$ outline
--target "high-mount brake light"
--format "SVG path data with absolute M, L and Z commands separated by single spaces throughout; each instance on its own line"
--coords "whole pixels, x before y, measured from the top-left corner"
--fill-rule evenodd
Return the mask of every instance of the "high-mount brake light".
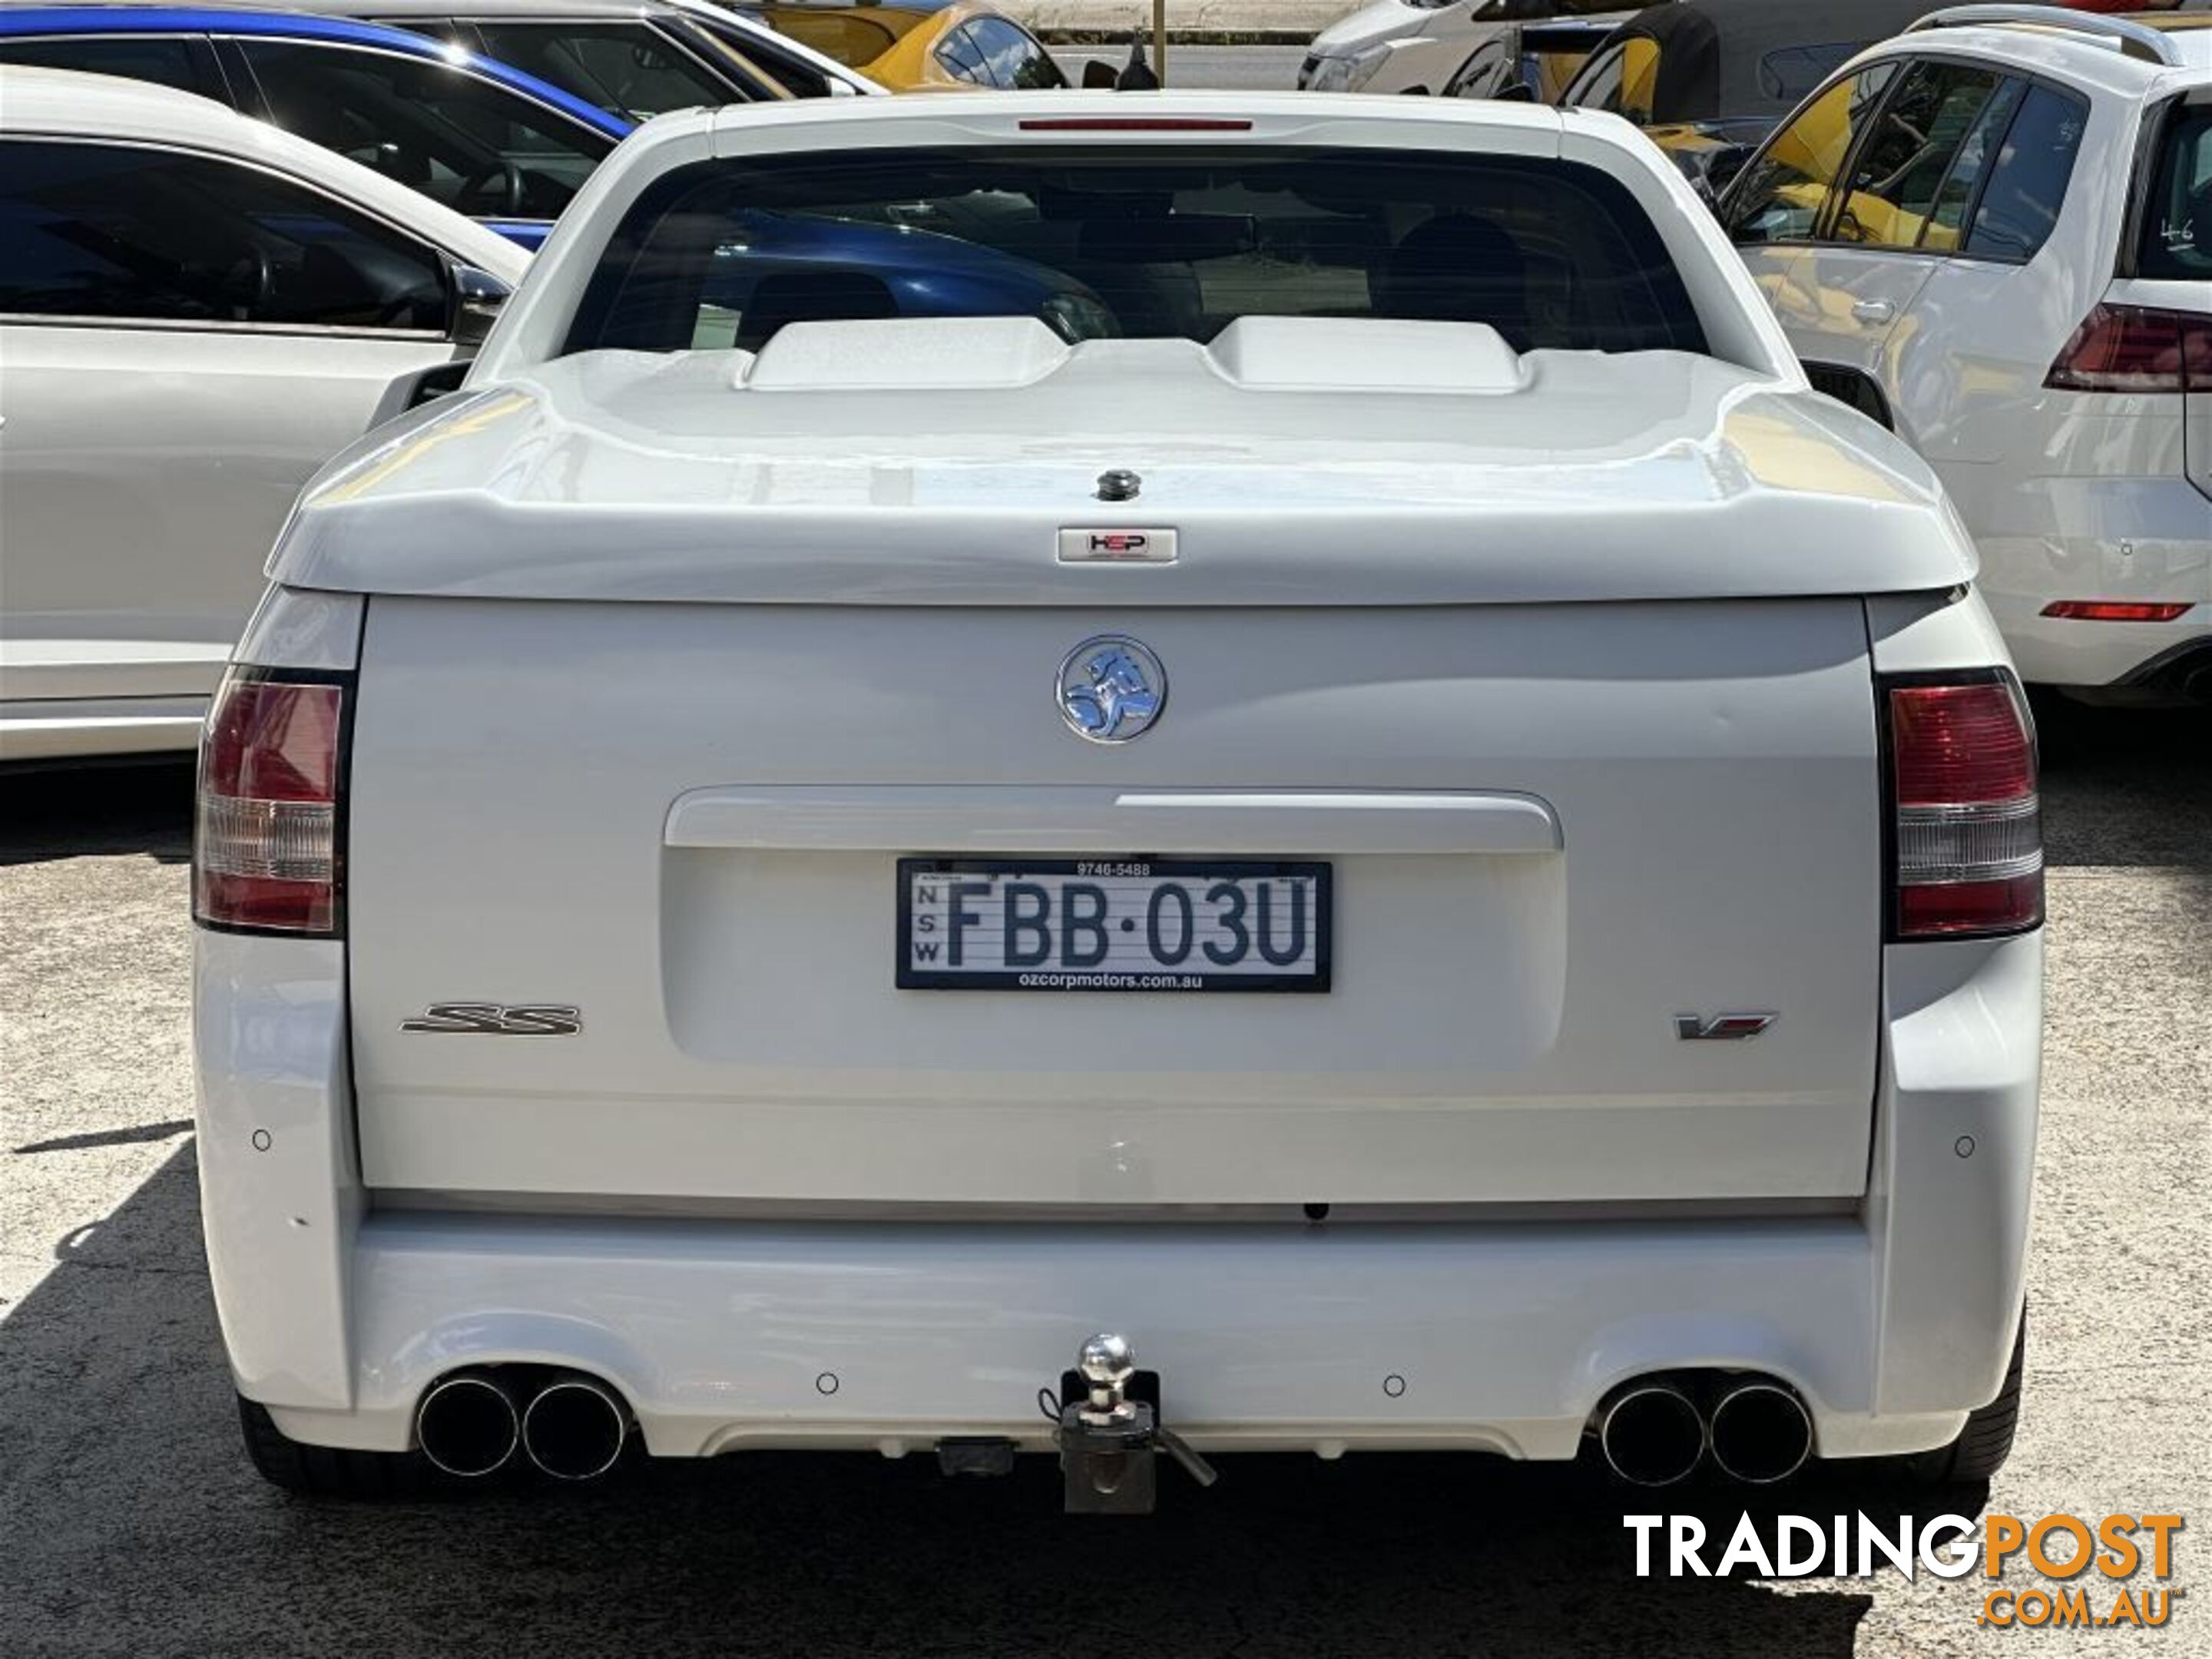
M 2212 315 L 2121 304 L 2100 303 L 2075 331 L 2047 373 L 2044 385 L 2051 389 L 2087 392 L 2172 393 L 2212 391 Z
M 210 710 L 199 754 L 194 863 L 194 920 L 216 927 L 329 937 L 339 932 L 340 882 L 338 825 L 346 685 L 335 677 L 241 667 L 227 673 Z
M 1241 118 L 1187 117 L 1058 117 L 1026 118 L 1018 123 L 1021 131 L 1249 131 L 1252 127 L 1251 120 Z
M 2163 623 L 2177 620 L 2192 607 L 2189 602 L 2082 600 L 2058 600 L 2046 605 L 2039 614 L 2045 618 L 2122 622 L 2143 622 Z
M 1890 683 L 1886 689 L 1893 831 L 1894 933 L 1900 939 L 1953 938 L 2015 933 L 2036 927 L 2043 919 L 2043 870 L 2035 743 L 2026 702 L 2015 679 L 2004 676 L 1925 683 Z

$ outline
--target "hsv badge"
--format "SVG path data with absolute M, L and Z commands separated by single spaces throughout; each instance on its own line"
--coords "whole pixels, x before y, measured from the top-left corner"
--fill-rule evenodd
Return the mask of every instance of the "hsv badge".
M 1167 696 L 1167 678 L 1158 657 L 1142 643 L 1124 635 L 1103 635 L 1086 640 L 1068 653 L 1060 667 L 1056 691 L 1061 716 L 1070 729 L 1086 740 L 1105 744 L 1126 743 L 1148 730 L 1163 711 Z

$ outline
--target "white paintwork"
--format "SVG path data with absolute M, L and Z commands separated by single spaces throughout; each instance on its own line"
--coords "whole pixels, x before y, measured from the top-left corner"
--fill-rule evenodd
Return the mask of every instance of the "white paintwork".
M 1856 368 L 1881 386 L 1897 428 L 1932 464 L 1979 547 L 1982 589 L 2025 678 L 2078 687 L 2106 687 L 2191 641 L 2212 638 L 2212 396 L 2093 394 L 2048 391 L 2042 381 L 2069 337 L 2100 301 L 2212 312 L 2212 284 L 2114 278 L 2144 113 L 2175 94 L 2212 85 L 2212 33 L 2172 33 L 2193 66 L 2169 69 L 2119 55 L 2096 36 L 1984 26 L 1909 34 L 1874 47 L 1837 72 L 1839 78 L 1881 61 L 1935 58 L 2043 77 L 2086 100 L 2090 110 L 2062 213 L 2045 246 L 2026 264 L 1830 244 L 1745 246 L 1742 256 L 1803 360 Z M 2171 623 L 2099 623 L 2045 618 L 2039 613 L 2054 599 L 2191 601 L 2192 608 Z
M 1078 853 L 1104 845 L 1196 846 L 1214 852 L 1249 854 L 1556 853 L 1563 849 L 1558 819 L 1546 802 L 1524 795 L 1476 792 L 1180 790 L 1063 787 L 1007 790 L 902 785 L 719 788 L 689 792 L 672 805 L 663 837 L 665 847 L 859 851 L 921 846 L 988 852 L 1016 844 L 1037 852 Z
M 262 585 L 262 564 L 301 483 L 327 456 L 358 437 L 393 376 L 452 356 L 453 344 L 434 334 L 179 325 L 88 319 L 0 317 L 0 493 L 5 495 L 6 606 L 0 615 L 0 760 L 191 747 L 203 704 Z M 283 176 L 372 215 L 459 261 L 518 282 L 528 257 L 504 239 L 345 158 L 205 100 L 149 84 L 44 70 L 5 69 L 0 139 L 80 138 L 210 155 Z
M 741 353 L 586 354 L 539 365 L 340 458 L 307 494 L 272 571 L 290 585 L 380 592 L 548 599 L 1206 605 L 1245 604 L 1261 579 L 1275 603 L 1385 604 L 1802 594 L 1948 586 L 1973 574 L 1923 463 L 1900 442 L 1769 377 L 1688 354 L 1510 353 L 1480 326 L 1277 319 L 1276 329 L 1304 339 L 1302 386 L 1283 391 L 1232 374 L 1251 354 L 1179 340 L 1093 341 L 1067 349 L 1033 319 L 799 325 L 779 332 L 753 365 Z M 1178 528 L 1172 586 L 1123 580 L 1129 568 L 1038 558 L 1072 520 Z M 1371 383 L 1366 330 L 1384 355 L 1408 325 L 1464 339 L 1431 354 L 1433 368 L 1472 378 L 1393 392 Z M 927 396 L 932 419 L 890 444 L 856 441 L 887 403 Z M 1142 474 L 1141 500 L 1109 507 L 1088 498 L 1105 465 Z M 1710 538 L 1654 537 L 1654 512 L 1698 516 Z M 1377 542 L 1370 531 L 1377 499 L 1394 503 L 1391 535 Z M 741 530 L 773 516 L 774 537 Z
M 608 225 L 660 169 L 719 149 L 1015 142 L 1022 114 L 1133 107 L 1060 94 L 659 123 L 595 176 L 459 398 L 356 447 L 319 479 L 276 556 L 282 578 L 363 594 L 347 817 L 348 938 L 342 945 L 199 935 L 196 988 L 210 1259 L 240 1385 L 302 1441 L 398 1450 L 423 1386 L 458 1364 L 528 1360 L 582 1366 L 622 1390 L 653 1452 L 681 1456 L 763 1443 L 922 1448 L 946 1432 L 1043 1438 L 1033 1401 L 1091 1330 L 1123 1328 L 1166 1374 L 1177 1420 L 1203 1447 L 1486 1447 L 1526 1458 L 1571 1456 L 1595 1401 L 1641 1370 L 1716 1364 L 1772 1372 L 1804 1391 L 1829 1456 L 1930 1448 L 1996 1390 L 2019 1307 L 2034 1121 L 2041 939 L 1884 947 L 1875 672 L 2002 662 L 1955 518 L 1903 446 L 1813 395 L 1677 174 L 1619 122 L 1305 97 L 1238 102 L 1267 138 L 1577 154 L 1617 171 L 1660 212 L 1719 356 L 1536 354 L 1507 363 L 1488 330 L 1459 337 L 1434 385 L 1360 389 L 1360 321 L 1318 322 L 1299 336 L 1311 385 L 1279 385 L 1289 332 L 1268 324 L 1210 352 L 1173 340 L 1058 347 L 1016 324 L 791 330 L 781 354 L 553 354 Z M 1335 873 L 1334 986 L 1326 997 L 1025 997 L 891 988 L 893 862 L 903 852 L 1322 855 Z M 1175 687 L 1158 726 L 1125 746 L 1083 744 L 1062 726 L 1047 679 L 1072 643 L 1109 628 L 1141 637 Z M 1129 464 L 1146 477 L 1129 522 L 1180 529 L 1176 563 L 1086 568 L 1056 560 L 1056 526 L 1099 520 L 1096 475 Z M 579 1033 L 521 1042 L 401 1031 L 431 1001 L 574 1003 Z M 349 610 L 282 599 L 247 652 L 342 651 Z M 1676 1014 L 1778 1011 L 1755 1042 L 1681 1042 Z

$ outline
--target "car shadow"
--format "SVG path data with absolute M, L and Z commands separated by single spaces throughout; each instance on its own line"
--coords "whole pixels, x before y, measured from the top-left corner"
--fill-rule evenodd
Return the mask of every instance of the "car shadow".
M 2091 708 L 2055 695 L 2038 693 L 2033 699 L 2042 769 L 2040 781 L 2046 860 L 2051 867 L 2167 866 L 2186 870 L 2212 870 L 2212 708 L 2142 709 Z
M 1229 1458 L 1211 1492 L 1164 1471 L 1161 1512 L 1144 1520 L 1062 1517 L 1052 1462 L 1031 1457 L 1005 1479 L 947 1480 L 926 1455 L 896 1462 L 857 1454 L 744 1454 L 705 1462 L 634 1461 L 607 1482 L 580 1489 L 507 1476 L 457 1501 L 356 1504 L 292 1498 L 260 1484 L 244 1461 L 199 1249 L 194 1164 L 185 1147 L 107 1221 L 60 1241 L 54 1268 L 0 1324 L 1 1592 L 14 1651 L 374 1651 L 388 1658 L 510 1648 L 576 1653 L 1060 1654 L 1100 1645 L 1149 1656 L 1354 1654 L 1545 1659 L 1577 1653 L 1815 1659 L 1849 1655 L 1871 1600 L 1861 1585 L 1802 1580 L 1785 1594 L 1742 1579 L 1638 1578 L 1624 1512 L 1704 1512 L 1718 1547 L 1742 1511 L 1976 1512 L 1979 1492 L 1889 1498 L 1860 1487 L 1635 1491 L 1581 1468 L 1522 1467 L 1471 1455 Z
M 36 863 L 74 857 L 142 854 L 165 863 L 187 862 L 191 857 L 193 766 L 190 757 L 124 763 L 0 770 L 0 866 Z

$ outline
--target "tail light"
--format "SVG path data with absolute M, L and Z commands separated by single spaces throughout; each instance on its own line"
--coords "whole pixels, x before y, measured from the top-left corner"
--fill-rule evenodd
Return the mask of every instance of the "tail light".
M 2045 618 L 2126 622 L 2167 623 L 2178 619 L 2193 607 L 2188 602 L 2092 600 L 2059 600 L 2046 605 L 2039 614 Z
M 200 749 L 194 863 L 195 921 L 216 927 L 306 935 L 334 936 L 341 928 L 340 802 L 347 690 L 343 679 L 327 675 L 235 667 L 225 678 L 210 711 Z
M 2101 302 L 2075 330 L 2045 375 L 2045 386 L 2051 389 L 2110 392 L 2180 392 L 2212 390 L 2212 315 Z
M 2043 868 L 2034 737 L 2024 696 L 2009 673 L 1984 677 L 1887 684 L 1891 794 L 1893 814 L 1894 936 L 1907 939 L 2002 934 L 2033 928 L 2043 920 Z

